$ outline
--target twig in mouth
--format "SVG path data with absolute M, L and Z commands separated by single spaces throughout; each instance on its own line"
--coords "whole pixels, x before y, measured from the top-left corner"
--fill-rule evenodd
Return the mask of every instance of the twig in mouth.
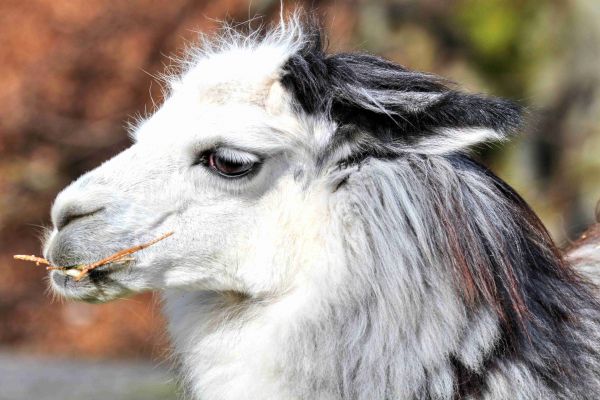
M 71 266 L 54 266 L 49 261 L 44 258 L 31 255 L 14 255 L 13 258 L 15 259 L 37 263 L 36 266 L 41 264 L 46 265 L 46 270 L 62 270 L 60 271 L 75 269 L 79 271 L 78 275 L 74 276 L 74 280 L 78 281 L 81 279 L 91 271 L 101 266 L 112 263 L 116 263 L 126 261 L 130 261 L 133 259 L 127 256 L 144 249 L 172 235 L 175 232 L 171 231 L 159 237 L 148 242 L 119 251 L 94 263 Z
M 49 261 L 44 258 L 39 257 L 32 255 L 14 255 L 13 258 L 16 259 L 26 261 L 35 262 L 38 267 L 41 263 L 42 264 L 50 266 L 47 268 L 51 268 L 50 265 L 51 265 Z

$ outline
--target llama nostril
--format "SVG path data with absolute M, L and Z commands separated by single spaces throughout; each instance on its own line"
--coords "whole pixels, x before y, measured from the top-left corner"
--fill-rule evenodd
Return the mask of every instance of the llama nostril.
M 68 207 L 63 210 L 60 215 L 56 222 L 56 229 L 60 230 L 72 222 L 76 220 L 93 215 L 104 209 L 104 207 L 97 208 L 91 211 L 87 211 L 77 207 Z

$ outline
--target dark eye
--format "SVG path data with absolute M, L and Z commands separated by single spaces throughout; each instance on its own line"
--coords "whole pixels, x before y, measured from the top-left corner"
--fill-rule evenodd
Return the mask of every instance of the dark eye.
M 244 176 L 253 171 L 260 161 L 257 157 L 251 154 L 225 149 L 217 149 L 217 150 L 209 152 L 203 156 L 206 166 L 220 175 L 229 178 L 236 178 Z

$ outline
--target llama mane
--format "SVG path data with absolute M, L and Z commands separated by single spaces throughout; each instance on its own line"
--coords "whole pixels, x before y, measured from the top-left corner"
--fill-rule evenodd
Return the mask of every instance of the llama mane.
M 600 338 L 596 327 L 600 320 L 599 306 L 591 290 L 592 286 L 563 261 L 539 219 L 507 184 L 466 155 L 430 156 L 408 153 L 393 159 L 368 158 L 346 172 L 345 184 L 336 200 L 343 203 L 344 212 L 354 214 L 364 227 L 363 242 L 356 240 L 358 225 L 344 239 L 350 275 L 358 281 L 350 292 L 358 298 L 347 297 L 339 304 L 361 306 L 373 325 L 400 319 L 405 325 L 402 339 L 379 338 L 385 342 L 399 344 L 401 340 L 421 341 L 441 327 L 447 329 L 444 339 L 447 343 L 436 343 L 439 360 L 445 359 L 452 371 L 457 393 L 463 396 L 480 395 L 490 388 L 489 375 L 505 368 L 507 362 L 519 363 L 542 379 L 544 384 L 570 398 L 577 398 L 583 393 L 594 393 L 598 388 L 598 376 L 590 380 L 588 371 L 598 371 L 598 349 L 594 347 Z M 484 342 L 470 342 L 460 337 L 483 317 L 489 325 L 480 336 L 488 340 Z M 440 365 L 424 363 L 420 364 L 432 377 Z M 447 294 L 442 297 L 434 295 L 436 291 Z M 380 303 L 374 308 L 369 302 Z M 449 277 L 453 282 L 441 282 Z M 423 353 L 435 351 L 424 348 Z

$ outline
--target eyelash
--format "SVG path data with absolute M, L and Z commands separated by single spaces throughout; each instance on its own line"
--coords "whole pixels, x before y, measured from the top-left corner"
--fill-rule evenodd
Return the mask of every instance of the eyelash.
M 255 174 L 262 163 L 262 160 L 256 156 L 250 155 L 245 159 L 242 154 L 237 154 L 233 150 L 225 148 L 213 148 L 202 152 L 192 165 L 202 165 L 210 171 L 226 179 L 238 179 L 251 176 Z

